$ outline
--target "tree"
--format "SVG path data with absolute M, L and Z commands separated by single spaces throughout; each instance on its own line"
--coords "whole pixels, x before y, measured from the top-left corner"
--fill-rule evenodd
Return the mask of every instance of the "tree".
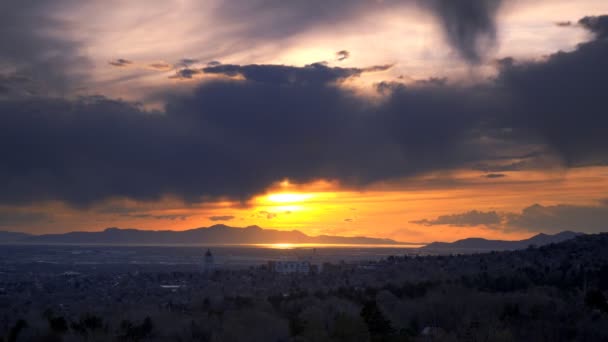
M 594 309 L 597 309 L 603 312 L 604 312 L 608 313 L 608 304 L 606 299 L 602 292 L 598 290 L 591 290 L 586 293 L 585 300 L 586 305 Z
M 148 315 L 141 324 L 135 324 L 128 320 L 122 320 L 120 327 L 121 333 L 120 337 L 124 340 L 129 341 L 139 341 L 147 338 L 151 336 L 152 332 L 154 326 L 151 318 Z
M 7 339 L 8 342 L 16 342 L 18 337 L 22 330 L 27 329 L 28 325 L 26 321 L 20 318 L 10 330 Z
M 394 330 L 390 322 L 384 315 L 379 308 L 375 300 L 371 300 L 365 304 L 361 311 L 361 316 L 364 320 L 368 326 L 368 330 L 372 338 L 372 339 L 381 340 L 393 334 Z
M 43 312 L 42 316 L 48 321 L 51 332 L 58 334 L 64 334 L 68 329 L 68 324 L 65 318 L 61 316 L 57 317 L 52 309 L 48 309 Z
M 72 330 L 76 332 L 82 336 L 87 341 L 89 334 L 102 329 L 103 325 L 103 319 L 95 315 L 87 313 L 80 317 L 79 321 L 70 323 Z
M 52 317 L 48 319 L 50 330 L 55 333 L 61 334 L 65 333 L 68 329 L 68 324 L 65 318 L 60 316 L 61 317 Z
M 346 342 L 355 341 L 365 341 L 369 340 L 369 333 L 365 324 L 361 318 L 354 316 L 350 316 L 344 313 L 338 313 L 335 318 L 333 332 L 332 330 L 331 339 L 334 341 L 342 341 Z

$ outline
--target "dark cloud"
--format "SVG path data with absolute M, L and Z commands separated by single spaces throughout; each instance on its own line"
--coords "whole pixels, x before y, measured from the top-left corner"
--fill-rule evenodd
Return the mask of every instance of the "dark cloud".
M 485 178 L 494 179 L 498 178 L 502 178 L 506 177 L 506 175 L 501 173 L 492 173 L 484 175 Z
M 409 222 L 412 223 L 426 226 L 445 225 L 462 227 L 466 227 L 482 225 L 497 225 L 501 223 L 501 216 L 494 211 L 485 212 L 474 210 L 464 213 L 447 215 L 443 215 L 431 220 L 426 219 Z
M 414 82 L 418 85 L 423 86 L 443 86 L 447 84 L 447 78 L 442 78 L 432 77 L 427 79 L 421 80 L 417 80 Z
M 122 216 L 126 216 L 134 218 L 150 218 L 160 220 L 168 220 L 172 221 L 179 220 L 185 221 L 187 218 L 191 216 L 192 215 L 182 215 L 176 214 L 164 215 L 142 214 L 128 214 Z
M 330 82 L 342 80 L 351 77 L 358 76 L 366 72 L 373 72 L 384 71 L 390 69 L 391 65 L 374 66 L 366 68 L 348 68 L 330 67 L 323 63 L 315 63 L 302 67 L 298 67 L 279 65 L 239 65 L 225 64 L 216 66 L 206 67 L 201 70 L 208 74 L 220 74 L 233 77 L 236 76 L 242 76 L 248 80 L 256 82 L 275 84 L 323 85 Z
M 90 65 L 89 60 L 78 52 L 81 46 L 80 42 L 68 38 L 66 32 L 71 29 L 70 23 L 58 19 L 53 13 L 58 11 L 65 6 L 69 6 L 78 3 L 72 0 L 42 1 L 31 1 L 8 0 L 0 2 L 0 78 L 0 86 L 9 89 L 12 96 L 23 95 L 62 95 L 81 85 L 86 76 L 84 68 Z M 11 77 L 20 77 L 28 82 L 11 82 Z
M 350 56 L 350 52 L 346 50 L 342 50 L 337 52 L 336 53 L 336 58 L 338 61 L 342 61 L 348 59 Z
M 178 220 L 185 220 L 192 215 L 179 214 L 175 214 L 159 215 L 142 212 L 142 209 L 113 204 L 108 206 L 102 206 L 94 211 L 101 214 L 106 214 L 117 215 L 122 217 L 137 218 L 150 218 L 160 220 L 169 220 L 173 221 Z
M 355 221 L 351 218 L 347 218 L 343 220 L 346 222 L 350 222 L 348 223 Z
M 536 232 L 557 232 L 567 230 L 581 231 L 590 233 L 605 232 L 608 228 L 608 205 L 603 204 L 596 206 L 579 206 L 562 204 L 551 206 L 546 206 L 535 204 L 526 208 L 520 213 L 506 214 L 507 225 Z
M 6 211 L 2 210 L 0 213 L 0 227 L 7 227 L 24 225 L 31 224 L 35 224 L 46 223 L 52 220 L 51 216 L 45 213 L 30 212 L 26 212 Z
M 0 203 L 28 203 L 46 200 L 58 200 L 82 206 L 107 199 L 124 197 L 140 200 L 156 200 L 171 194 L 189 202 L 219 199 L 246 200 L 261 193 L 277 180 L 288 178 L 295 184 L 319 179 L 338 180 L 346 187 L 362 187 L 376 182 L 418 175 L 426 172 L 481 165 L 477 168 L 487 173 L 498 173 L 522 168 L 521 161 L 530 162 L 525 167 L 547 167 L 551 164 L 534 162 L 549 154 L 569 166 L 601 164 L 608 160 L 608 143 L 605 92 L 605 81 L 608 77 L 607 40 L 598 38 L 580 45 L 575 51 L 557 53 L 542 61 L 503 63 L 496 79 L 482 84 L 467 86 L 432 82 L 409 86 L 387 82 L 382 85 L 383 100 L 373 103 L 336 84 L 341 80 L 375 70 L 385 70 L 388 66 L 372 68 L 337 68 L 318 63 L 303 67 L 276 65 L 222 65 L 203 68 L 204 72 L 230 76 L 241 75 L 246 79 L 211 78 L 187 95 L 172 95 L 163 112 L 147 112 L 133 104 L 96 97 L 69 99 L 36 97 L 0 101 Z M 589 20 L 595 32 L 601 32 L 602 19 Z
M 608 203 L 600 200 L 598 205 L 585 206 L 564 204 L 546 206 L 535 204 L 525 208 L 520 213 L 498 213 L 494 211 L 485 212 L 474 210 L 464 213 L 440 216 L 433 220 L 426 219 L 410 222 L 416 224 L 428 226 L 441 225 L 448 225 L 461 227 L 483 225 L 493 228 L 499 227 L 510 230 L 526 230 L 532 232 L 559 232 L 568 230 L 592 233 L 605 232 L 608 228 Z
M 0 73 L 0 99 L 5 98 L 11 98 L 18 97 L 29 96 L 41 93 L 44 89 L 42 85 L 38 82 L 30 78 L 23 75 L 18 75 L 14 73 L 9 73 L 5 75 Z
M 597 35 L 597 38 L 601 39 L 608 37 L 608 15 L 602 16 L 591 16 L 585 17 L 579 20 L 579 24 L 586 28 Z
M 536 142 L 547 145 L 564 160 L 567 166 L 579 166 L 593 164 L 606 164 L 608 160 L 608 136 L 603 128 L 608 127 L 608 118 L 606 114 L 605 88 L 608 75 L 608 40 L 602 38 L 602 34 L 608 29 L 607 16 L 583 18 L 580 22 L 597 34 L 597 38 L 592 41 L 580 44 L 576 50 L 571 52 L 558 52 L 539 62 L 515 62 L 503 65 L 496 82 L 498 92 L 509 98 L 505 104 L 512 113 L 503 116 L 495 124 L 510 127 L 524 133 L 520 138 L 524 139 L 537 138 Z
M 499 164 L 480 163 L 473 166 L 473 170 L 485 172 L 489 172 L 494 173 L 499 172 L 516 171 L 520 171 L 524 169 L 529 166 L 529 162 L 525 161 L 517 161 L 519 162 L 514 162 Z
M 223 215 L 219 216 L 211 216 L 210 215 L 209 220 L 214 221 L 227 221 L 232 220 L 236 217 L 235 216 L 229 215 Z
M 95 211 L 98 213 L 105 214 L 117 214 L 123 216 L 127 216 L 131 214 L 139 211 L 139 209 L 120 205 L 111 205 L 107 206 L 103 206 Z
M 461 57 L 470 63 L 477 64 L 481 62 L 488 49 L 492 47 L 495 43 L 496 37 L 496 16 L 502 0 L 430 0 L 425 3 L 433 8 L 449 43 L 457 50 Z
M 560 27 L 567 27 L 572 26 L 572 22 L 570 21 L 558 21 L 560 22 L 556 22 L 555 24 Z
M 182 66 L 185 68 L 186 68 L 192 65 L 201 62 L 197 59 L 187 58 L 182 58 L 177 64 Z
M 208 68 L 209 67 L 213 67 L 221 65 L 222 63 L 218 61 L 211 61 L 207 63 Z
M 125 67 L 129 66 L 133 64 L 133 62 L 129 60 L 120 58 L 120 59 L 113 60 L 109 62 L 108 63 L 113 66 L 120 67 Z
M 174 67 L 170 64 L 165 62 L 158 62 L 156 63 L 152 63 L 147 66 L 150 67 L 150 68 L 158 70 L 168 70 L 173 68 Z
M 170 78 L 183 79 L 192 79 L 194 76 L 202 73 L 200 70 L 196 69 L 186 68 L 182 68 L 184 69 L 176 70 L 176 74 L 172 76 L 170 76 Z

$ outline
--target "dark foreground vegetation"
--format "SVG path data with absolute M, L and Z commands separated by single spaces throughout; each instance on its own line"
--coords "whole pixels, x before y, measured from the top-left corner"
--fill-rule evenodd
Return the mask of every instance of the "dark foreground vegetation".
M 239 271 L 218 270 L 208 275 L 184 271 L 109 273 L 98 274 L 27 272 L 14 269 L 3 272 L 0 285 L 0 341 L 363 341 L 608 341 L 608 234 L 581 236 L 561 243 L 515 251 L 469 255 L 416 257 L 394 256 L 377 263 L 325 265 L 321 273 L 306 275 L 276 275 L 263 267 Z

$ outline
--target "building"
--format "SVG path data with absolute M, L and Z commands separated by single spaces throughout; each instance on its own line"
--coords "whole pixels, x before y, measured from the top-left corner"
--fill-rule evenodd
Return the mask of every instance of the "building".
M 206 273 L 212 272 L 215 266 L 214 258 L 212 254 L 209 249 L 208 249 L 204 257 L 203 271 Z
M 284 274 L 289 274 L 298 273 L 307 274 L 311 272 L 311 263 L 308 261 L 269 261 L 269 269 L 273 272 Z

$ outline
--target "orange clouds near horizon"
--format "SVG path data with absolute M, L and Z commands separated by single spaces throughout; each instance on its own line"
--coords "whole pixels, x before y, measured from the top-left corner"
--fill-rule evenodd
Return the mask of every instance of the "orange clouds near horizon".
M 495 239 L 517 240 L 529 237 L 538 232 L 524 227 L 507 227 L 504 223 L 463 225 L 445 224 L 424 225 L 413 222 L 425 220 L 431 222 L 439 217 L 462 214 L 471 211 L 505 213 L 517 213 L 535 204 L 547 206 L 563 204 L 594 207 L 598 205 L 608 191 L 608 167 L 588 167 L 553 172 L 539 171 L 506 172 L 503 178 L 487 178 L 486 174 L 475 171 L 457 171 L 448 176 L 429 175 L 388 184 L 381 184 L 360 190 L 341 188 L 339 184 L 323 181 L 306 184 L 292 184 L 287 181 L 280 182 L 266 193 L 254 198 L 246 204 L 225 201 L 196 204 L 186 204 L 180 200 L 167 198 L 157 202 L 140 202 L 124 200 L 109 201 L 85 211 L 68 207 L 60 203 L 49 203 L 36 209 L 38 221 L 29 221 L 23 219 L 1 229 L 27 231 L 37 233 L 64 232 L 76 230 L 100 230 L 110 226 L 158 230 L 182 230 L 218 224 L 240 227 L 253 225 L 280 230 L 299 230 L 310 235 L 368 236 L 416 243 L 436 241 L 451 241 L 474 236 Z M 20 209 L 23 214 L 32 213 L 31 208 Z M 586 227 L 571 227 L 583 231 Z

